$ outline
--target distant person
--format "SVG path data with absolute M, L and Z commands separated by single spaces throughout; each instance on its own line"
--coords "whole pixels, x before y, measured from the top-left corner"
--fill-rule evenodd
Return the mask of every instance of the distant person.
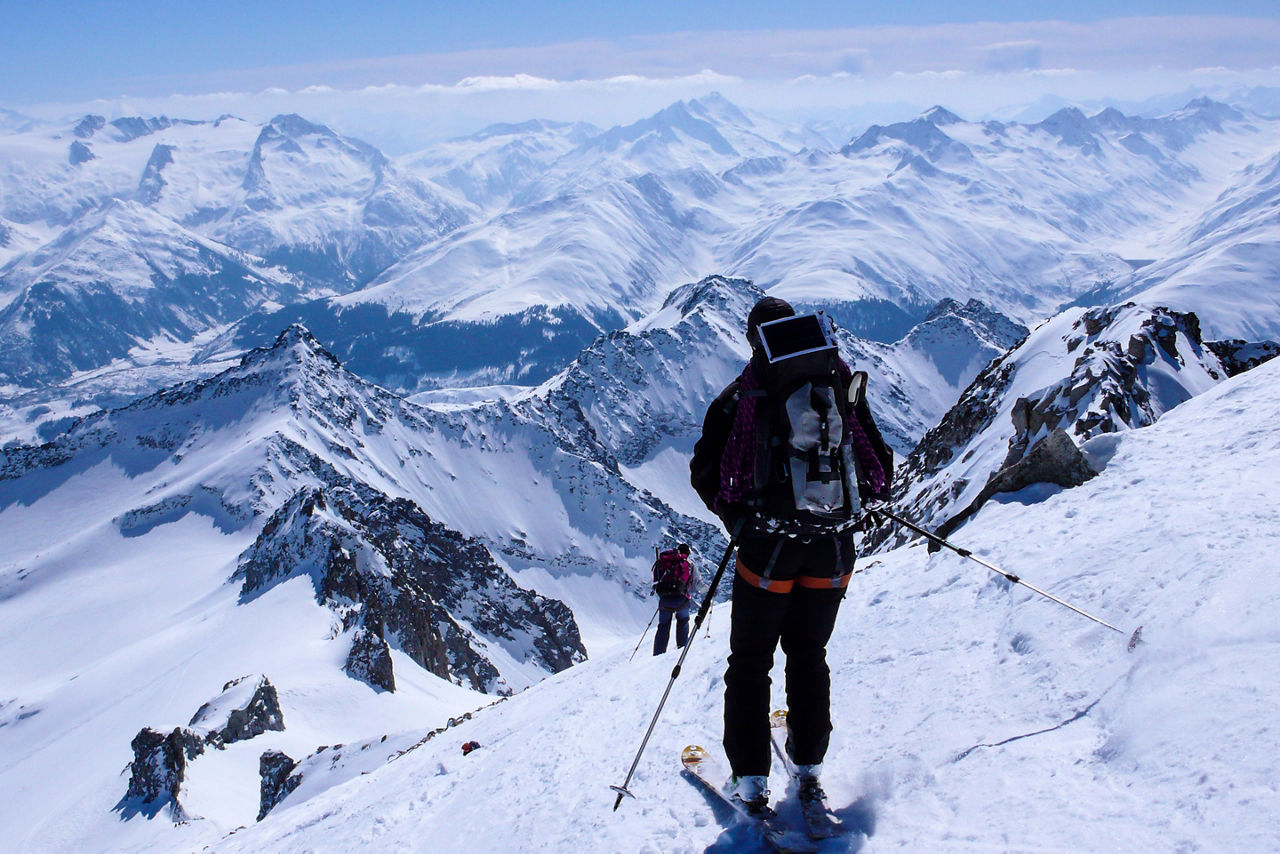
M 676 548 L 659 553 L 652 569 L 654 593 L 659 597 L 658 607 L 659 611 L 653 650 L 655 656 L 665 653 L 669 642 L 672 619 L 676 619 L 676 648 L 682 648 L 688 643 L 691 595 L 695 579 L 689 556 L 690 546 L 682 543 Z
M 855 564 L 853 529 L 868 503 L 887 501 L 893 462 L 862 396 L 866 374 L 853 374 L 837 353 L 829 323 L 821 314 L 796 317 L 790 304 L 767 296 L 751 309 L 746 327 L 753 354 L 743 371 L 710 405 L 691 462 L 691 482 L 704 502 L 738 538 L 728 664 L 725 676 L 724 747 L 733 775 L 727 788 L 755 814 L 771 818 L 767 780 L 770 767 L 770 672 L 779 642 L 786 656 L 787 752 L 795 765 L 801 806 L 826 809 L 819 778 L 832 730 L 826 647 Z

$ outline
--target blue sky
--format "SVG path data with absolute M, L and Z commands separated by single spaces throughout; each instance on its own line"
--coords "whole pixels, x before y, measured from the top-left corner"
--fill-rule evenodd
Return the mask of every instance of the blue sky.
M 86 2 L 5 0 L 0 7 L 0 105 L 43 117 L 86 111 L 209 117 L 228 111 L 256 118 L 287 110 L 380 134 L 397 121 L 432 119 L 439 134 L 463 132 L 485 122 L 540 117 L 614 122 L 714 88 L 747 105 L 803 118 L 837 111 L 843 119 L 905 111 L 940 101 L 970 117 L 1014 114 L 1036 104 L 1121 102 L 1141 105 L 1165 94 L 1280 86 L 1280 4 L 1273 0 L 1140 0 L 1136 2 L 882 2 L 653 0 L 645 3 L 523 2 L 301 2 L 173 0 L 166 2 Z
M 1029 3 L 964 0 L 882 3 L 805 0 L 724 3 L 695 0 L 651 0 L 647 2 L 497 2 L 486 0 L 444 3 L 377 0 L 362 3 L 189 0 L 185 2 L 24 2 L 8 0 L 0 17 L 0 103 L 9 106 L 61 100 L 199 92 L 239 85 L 251 88 L 298 85 L 302 68 L 314 76 L 314 84 L 451 83 L 469 74 L 512 73 L 515 49 L 611 40 L 626 48 L 640 36 L 733 31 L 827 31 L 881 27 L 922 27 L 946 23 L 1059 21 L 1090 22 L 1129 16 L 1207 15 L 1280 19 L 1280 4 L 1272 0 L 1148 0 L 1139 3 L 1092 0 Z M 701 51 L 690 46 L 688 63 L 713 69 L 730 59 L 706 44 Z M 423 63 L 417 79 L 405 57 L 469 53 L 472 62 Z M 597 67 L 584 57 L 575 70 L 570 62 L 560 74 L 569 78 L 619 73 L 619 66 Z M 529 72 L 546 62 L 532 54 Z M 1233 66 L 1232 56 L 1225 52 L 1219 64 Z M 400 63 L 377 62 L 400 57 Z M 508 52 L 501 61 L 493 53 Z

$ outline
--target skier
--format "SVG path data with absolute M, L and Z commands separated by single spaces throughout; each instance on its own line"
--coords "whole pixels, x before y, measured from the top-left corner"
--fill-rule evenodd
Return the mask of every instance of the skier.
M 786 301 L 766 296 L 751 309 L 746 329 L 753 355 L 741 374 L 710 404 L 691 462 L 691 482 L 706 505 L 719 516 L 731 534 L 738 534 L 736 572 L 733 583 L 729 658 L 725 677 L 724 748 L 732 770 L 728 790 L 752 815 L 772 819 L 767 782 L 770 765 L 770 672 L 779 642 L 786 656 L 787 733 L 785 748 L 795 768 L 798 793 L 808 819 L 813 810 L 827 810 L 819 777 L 830 738 L 830 675 L 825 652 L 855 561 L 853 534 L 847 525 L 807 525 L 800 534 L 761 522 L 791 502 L 793 488 L 786 479 L 805 480 L 805 460 L 796 469 L 787 454 L 773 452 L 767 476 L 759 475 L 757 452 L 763 442 L 777 448 L 788 440 L 767 434 L 777 428 L 768 385 L 772 365 L 758 327 L 796 314 Z M 833 377 L 841 417 L 841 452 L 856 471 L 857 485 L 845 484 L 846 510 L 854 503 L 847 493 L 856 491 L 859 504 L 887 501 L 893 455 L 884 444 L 865 403 L 844 405 L 853 376 L 831 347 L 829 379 Z M 827 322 L 814 315 L 814 324 Z
M 660 553 L 653 566 L 653 588 L 659 599 L 659 616 L 657 629 L 654 638 L 653 655 L 660 655 L 666 652 L 669 640 L 672 617 L 676 619 L 676 648 L 683 648 L 688 641 L 691 594 L 695 581 L 689 558 L 690 548 L 688 544 L 681 543 L 674 549 Z

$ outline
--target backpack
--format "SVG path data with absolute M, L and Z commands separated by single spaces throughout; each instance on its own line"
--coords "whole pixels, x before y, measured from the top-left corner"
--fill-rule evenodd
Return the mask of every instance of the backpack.
M 671 549 L 659 552 L 652 568 L 653 590 L 658 596 L 679 596 L 688 597 L 692 578 L 692 571 L 686 555 L 675 549 Z
M 848 433 L 849 420 L 855 417 L 850 391 L 861 391 L 842 362 L 826 321 L 819 313 L 779 319 L 759 325 L 760 344 L 766 358 L 758 388 L 743 393 L 757 397 L 755 423 L 755 486 L 752 502 L 764 516 L 783 522 L 827 528 L 848 521 L 858 513 L 861 505 L 857 465 Z

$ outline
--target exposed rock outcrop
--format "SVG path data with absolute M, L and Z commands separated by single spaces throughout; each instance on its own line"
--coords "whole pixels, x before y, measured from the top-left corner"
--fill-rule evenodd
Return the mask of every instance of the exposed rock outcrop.
M 283 731 L 284 724 L 276 690 L 266 677 L 254 678 L 246 676 L 226 683 L 218 696 L 201 706 L 186 728 L 176 728 L 165 734 L 145 726 L 130 743 L 135 757 L 130 765 L 131 774 L 126 795 L 118 807 L 128 813 L 139 812 L 153 818 L 161 808 L 168 805 L 177 821 L 185 819 L 186 815 L 179 798 L 189 763 L 204 753 L 208 745 L 221 750 L 228 744 L 249 739 L 270 730 Z
M 361 625 L 357 627 L 353 633 L 352 645 L 343 669 L 349 675 L 383 691 L 394 692 L 396 687 L 392 661 L 388 644 L 382 636 Z
M 1280 354 L 1280 343 L 1271 341 L 1249 342 L 1239 339 L 1206 342 L 1206 346 L 1220 359 L 1229 376 L 1234 376 L 1256 367 Z
M 276 689 L 265 676 L 255 682 L 248 676 L 225 683 L 220 696 L 201 706 L 188 724 L 195 732 L 203 732 L 205 742 L 221 750 L 227 744 L 249 739 L 268 731 L 282 731 L 286 728 Z
M 260 821 L 282 800 L 300 784 L 303 776 L 293 773 L 298 763 L 282 751 L 270 750 L 262 754 L 259 761 L 260 787 L 260 809 L 256 819 Z
M 1015 462 L 993 475 L 974 501 L 959 513 L 944 522 L 935 532 L 940 537 L 946 537 L 996 494 L 1017 492 L 1031 485 L 1046 483 L 1068 488 L 1079 486 L 1097 474 L 1065 431 L 1056 429 Z M 930 544 L 930 550 L 936 550 L 936 544 Z
M 385 631 L 374 633 L 435 675 L 484 692 L 504 693 L 512 689 L 483 651 L 487 643 L 499 643 L 520 660 L 529 660 L 554 673 L 586 658 L 577 626 L 567 605 L 520 588 L 495 562 L 485 546 L 430 519 L 415 502 L 388 496 L 363 484 L 342 477 L 327 464 L 311 458 L 327 488 L 302 488 L 269 518 L 256 542 L 242 555 L 237 576 L 243 580 L 242 595 L 247 599 L 296 574 L 310 574 L 319 600 L 340 613 L 346 625 L 385 626 Z M 369 665 L 379 658 L 372 640 L 358 641 Z M 385 684 L 392 684 L 388 657 Z M 467 614 L 465 624 L 454 615 Z
M 938 426 L 925 435 L 899 471 L 894 491 L 905 498 L 898 511 L 924 525 L 949 533 L 997 493 L 1016 491 L 1036 482 L 1075 487 L 1095 474 L 1077 447 L 1098 436 L 1151 425 L 1167 411 L 1225 378 L 1231 372 L 1212 347 L 1204 342 L 1196 315 L 1129 303 L 1059 316 L 982 372 Z M 881 529 L 869 535 L 872 547 L 901 542 L 902 531 Z M 1229 349 L 1257 356 L 1258 349 L 1240 345 Z
M 130 779 L 124 801 L 134 801 L 146 814 L 153 815 L 164 805 L 171 805 L 175 816 L 183 816 L 184 812 L 178 800 L 188 762 L 204 752 L 205 744 L 200 735 L 189 730 L 176 728 L 166 734 L 145 726 L 130 742 L 135 757 L 130 765 Z

